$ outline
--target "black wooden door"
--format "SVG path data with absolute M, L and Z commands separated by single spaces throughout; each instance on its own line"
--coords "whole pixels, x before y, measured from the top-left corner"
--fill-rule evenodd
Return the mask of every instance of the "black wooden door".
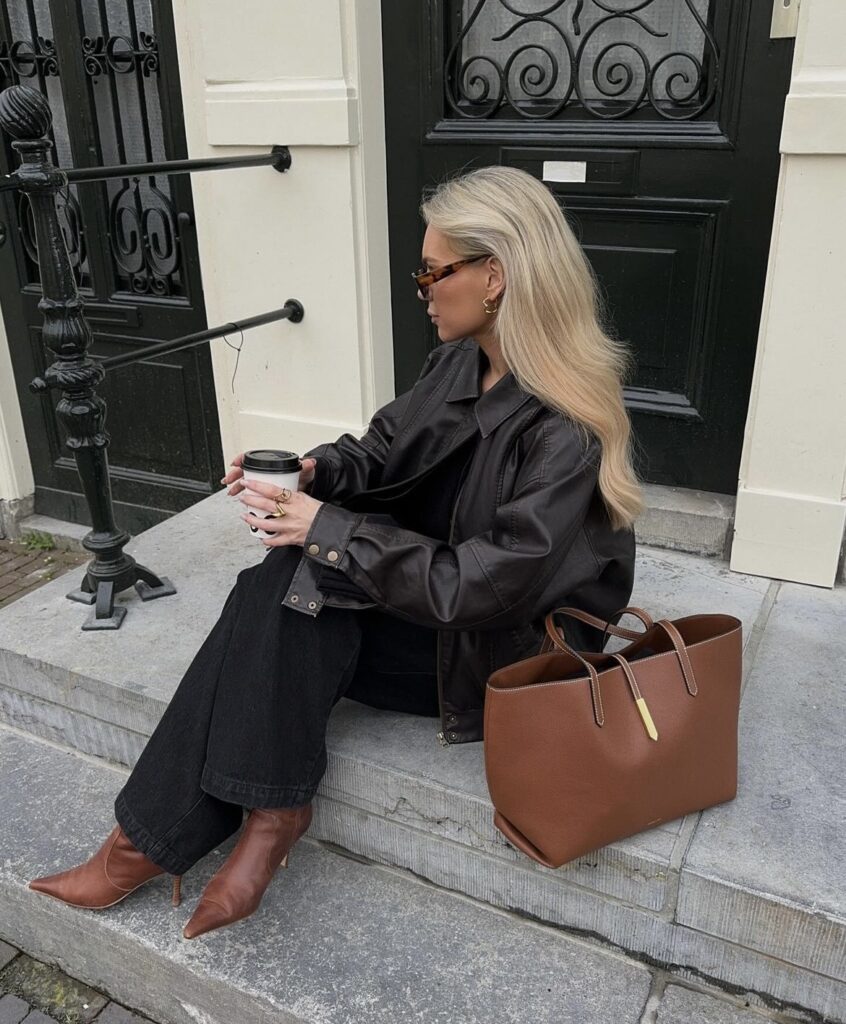
M 638 371 L 625 392 L 639 446 L 638 470 L 650 482 L 735 494 L 760 315 L 779 166 L 779 136 L 792 59 L 793 40 L 770 40 L 771 0 L 386 0 L 382 3 L 392 278 L 398 392 L 409 386 L 436 338 L 411 287 L 409 274 L 418 263 L 423 230 L 417 211 L 422 188 L 460 170 L 495 163 L 519 166 L 545 181 L 557 196 L 599 277 L 614 333 L 632 344 Z
M 54 161 L 63 168 L 157 161 L 187 157 L 171 7 L 165 0 L 0 0 L 0 88 L 19 83 L 42 90 L 53 110 Z M 160 340 L 171 339 L 206 328 L 189 175 L 156 175 L 70 185 L 58 201 L 60 220 L 93 336 L 92 357 L 105 358 Z M 120 526 L 135 534 L 202 499 L 214 490 L 224 470 L 209 350 L 207 345 L 109 371 L 98 392 L 107 402 L 106 429 L 112 439 L 108 451 L 116 519 Z M 41 294 L 32 220 L 25 197 L 6 192 L 0 209 L 6 240 L 0 249 L 0 298 L 35 479 L 36 512 L 91 525 L 74 463 L 54 414 L 58 392 L 41 399 L 28 391 L 28 383 L 46 368 L 38 304 Z M 7 138 L 0 150 L 0 168 L 5 174 L 18 164 Z

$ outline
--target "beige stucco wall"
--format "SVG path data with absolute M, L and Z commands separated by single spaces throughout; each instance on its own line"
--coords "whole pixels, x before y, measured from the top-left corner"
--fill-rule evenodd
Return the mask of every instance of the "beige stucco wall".
M 0 500 L 15 500 L 31 495 L 34 489 L 34 480 L 24 432 L 20 406 L 10 356 L 10 341 L 0 318 Z M 36 396 L 32 396 L 32 401 L 40 401 Z
M 283 5 L 251 0 L 240 3 L 236 19 L 227 0 L 176 0 L 174 7 L 189 154 L 193 157 L 268 151 L 274 143 L 292 146 L 292 169 L 282 176 L 268 167 L 193 175 L 197 228 L 209 325 L 279 307 L 291 296 L 303 302 L 306 316 L 300 325 L 279 322 L 246 332 L 233 392 L 231 382 L 237 354 L 221 341 L 211 343 L 225 457 L 255 446 L 269 445 L 302 451 L 348 430 L 361 433 L 374 409 L 394 397 L 389 292 L 386 191 L 379 3 L 350 0 L 287 0 Z
M 761 326 L 739 478 L 734 539 L 730 564 L 733 570 L 829 587 L 834 584 L 846 519 L 846 287 L 846 7 L 841 0 L 803 0 L 781 142 L 782 160 Z

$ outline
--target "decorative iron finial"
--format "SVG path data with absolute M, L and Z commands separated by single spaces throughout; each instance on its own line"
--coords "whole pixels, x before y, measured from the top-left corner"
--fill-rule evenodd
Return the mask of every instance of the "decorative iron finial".
M 35 140 L 47 136 L 52 123 L 52 113 L 46 97 L 39 91 L 31 87 L 22 85 L 13 85 L 0 92 L 0 127 L 12 137 L 21 140 Z

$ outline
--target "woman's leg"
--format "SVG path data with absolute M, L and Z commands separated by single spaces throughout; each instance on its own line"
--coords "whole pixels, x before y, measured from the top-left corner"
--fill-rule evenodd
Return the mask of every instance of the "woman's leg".
M 298 546 L 271 547 L 261 563 L 240 572 L 218 620 L 186 672 L 115 802 L 115 815 L 133 845 L 166 870 L 180 875 L 241 827 L 243 808 L 296 806 L 309 802 L 326 768 L 325 729 L 329 712 L 348 684 L 355 667 L 361 639 L 357 611 L 324 606 L 315 618 L 284 607 L 282 601 L 303 550 Z

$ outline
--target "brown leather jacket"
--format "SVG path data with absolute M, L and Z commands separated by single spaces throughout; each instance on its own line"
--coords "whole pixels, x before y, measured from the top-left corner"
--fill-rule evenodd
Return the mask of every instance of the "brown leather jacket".
M 613 531 L 596 485 L 600 445 L 592 434 L 586 451 L 572 421 L 521 389 L 510 372 L 483 394 L 480 381 L 488 359 L 473 339 L 441 344 L 427 357 L 415 386 L 375 412 L 362 439 L 348 434 L 303 454 L 318 459 L 309 493 L 323 502 L 306 537 L 301 558 L 283 602 L 286 607 L 316 616 L 323 605 L 356 608 L 377 606 L 394 615 L 438 630 L 438 683 L 443 743 L 481 741 L 486 680 L 495 669 L 539 652 L 545 614 L 560 605 L 575 605 L 605 620 L 628 604 L 634 580 L 635 543 L 633 530 Z M 448 543 L 381 520 L 397 499 L 426 501 L 427 474 L 478 428 L 481 436 L 454 505 Z M 369 603 L 352 595 L 321 592 L 315 585 L 322 566 L 336 567 L 373 599 Z M 565 620 L 568 641 L 580 649 L 598 650 L 599 633 L 574 620 Z

